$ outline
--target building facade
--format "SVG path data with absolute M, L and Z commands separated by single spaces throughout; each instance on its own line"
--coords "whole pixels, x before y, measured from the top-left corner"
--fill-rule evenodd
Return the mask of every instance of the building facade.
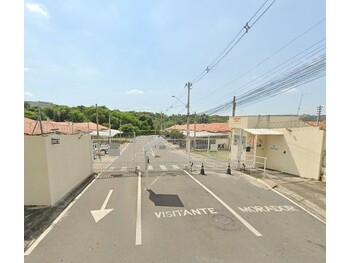
M 231 145 L 231 160 L 238 169 L 246 167 L 257 168 L 261 167 L 265 164 L 267 169 L 277 170 L 282 172 L 307 178 L 312 178 L 317 180 L 321 179 L 321 172 L 322 162 L 325 152 L 325 131 L 301 121 L 297 115 L 292 115 L 262 116 L 249 116 L 231 117 L 229 121 L 232 136 Z

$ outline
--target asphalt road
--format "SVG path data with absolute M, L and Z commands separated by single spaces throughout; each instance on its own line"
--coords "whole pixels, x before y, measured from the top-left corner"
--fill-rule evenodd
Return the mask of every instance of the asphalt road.
M 198 169 L 192 174 L 181 169 L 187 164 L 187 158 L 185 154 L 168 146 L 162 150 L 156 147 L 147 153 L 152 167 L 147 178 L 134 173 L 126 172 L 121 175 L 120 171 L 127 170 L 134 165 L 139 165 L 141 170 L 144 163 L 143 145 L 152 140 L 152 137 L 140 137 L 126 148 L 121 155 L 109 166 L 109 171 L 115 169 L 116 173 L 101 174 L 87 189 L 67 211 L 52 228 L 25 256 L 25 262 L 255 262 L 326 262 L 326 225 L 316 219 L 288 200 L 270 190 L 266 186 L 251 178 L 236 174 L 230 175 L 212 172 L 201 176 Z

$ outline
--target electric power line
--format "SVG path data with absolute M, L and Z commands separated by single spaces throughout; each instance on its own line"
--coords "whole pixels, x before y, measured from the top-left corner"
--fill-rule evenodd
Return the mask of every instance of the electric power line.
M 219 88 L 215 90 L 209 94 L 197 100 L 197 102 L 207 98 L 209 96 L 214 94 L 218 91 L 226 87 L 246 75 L 254 69 L 258 67 L 263 64 L 277 54 L 300 38 L 314 29 L 319 25 L 325 21 L 326 19 L 324 18 L 312 26 L 302 33 L 274 52 L 260 62 L 255 65 L 247 71 L 242 74 L 235 79 L 230 81 L 224 85 Z
M 249 24 L 257 14 L 261 11 L 263 7 L 267 4 L 268 0 L 266 0 L 258 9 L 252 17 L 246 23 L 243 27 L 218 55 L 197 77 L 192 80 L 193 85 L 200 81 L 200 80 L 221 62 L 223 58 L 225 58 L 228 54 L 239 42 L 248 32 L 267 11 L 276 1 L 277 0 L 273 0 L 271 4 L 262 12 L 258 18 L 254 20 L 254 21 L 250 26 Z

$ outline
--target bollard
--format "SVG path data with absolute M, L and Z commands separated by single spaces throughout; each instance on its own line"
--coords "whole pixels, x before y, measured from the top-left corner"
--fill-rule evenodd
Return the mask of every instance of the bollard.
M 231 171 L 230 164 L 229 162 L 227 170 L 227 174 L 231 175 Z
M 200 173 L 201 175 L 205 175 L 204 167 L 203 162 L 201 168 Z

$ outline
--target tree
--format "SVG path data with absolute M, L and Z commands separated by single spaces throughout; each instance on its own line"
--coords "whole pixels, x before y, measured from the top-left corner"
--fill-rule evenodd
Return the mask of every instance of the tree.
M 134 128 L 132 124 L 128 123 L 127 124 L 123 124 L 120 129 L 121 129 L 122 132 L 128 134 L 132 133 L 134 132 Z
M 24 103 L 24 109 L 30 109 L 30 103 L 26 101 Z

